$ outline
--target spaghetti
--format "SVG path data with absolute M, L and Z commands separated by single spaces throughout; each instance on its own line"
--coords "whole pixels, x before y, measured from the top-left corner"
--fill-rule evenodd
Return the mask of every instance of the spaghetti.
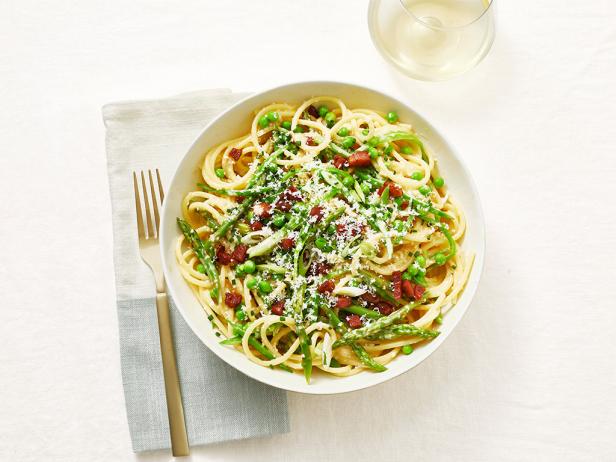
M 309 382 L 314 368 L 339 376 L 349 376 L 365 370 L 380 371 L 399 354 L 410 354 L 415 344 L 435 338 L 443 315 L 455 304 L 469 276 L 473 259 L 458 248 L 465 231 L 464 215 L 445 187 L 437 163 L 410 125 L 400 122 L 395 111 L 384 115 L 369 109 L 350 109 L 336 97 L 315 97 L 299 105 L 271 104 L 255 113 L 249 134 L 223 143 L 206 153 L 201 169 L 203 184 L 185 196 L 182 206 L 184 217 L 177 220 L 182 233 L 177 242 L 176 255 L 180 270 L 203 307 L 222 343 L 236 349 L 260 365 L 292 371 L 302 371 Z

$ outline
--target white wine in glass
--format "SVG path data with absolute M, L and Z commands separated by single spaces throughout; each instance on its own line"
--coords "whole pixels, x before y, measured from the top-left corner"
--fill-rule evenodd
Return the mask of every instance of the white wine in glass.
M 445 80 L 456 76 L 470 69 L 480 62 L 490 49 L 494 38 L 493 0 L 371 0 L 368 15 L 369 25 L 372 38 L 379 51 L 402 71 L 413 78 L 424 80 Z

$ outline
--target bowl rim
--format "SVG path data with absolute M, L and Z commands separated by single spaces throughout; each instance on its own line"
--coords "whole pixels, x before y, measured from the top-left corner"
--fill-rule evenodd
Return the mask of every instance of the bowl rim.
M 440 335 L 430 343 L 434 348 L 424 357 L 404 368 L 394 371 L 390 370 L 375 375 L 379 378 L 364 384 L 360 382 L 341 390 L 310 389 L 310 385 L 296 386 L 292 384 L 278 383 L 275 375 L 267 374 L 257 375 L 228 361 L 215 348 L 211 348 L 187 315 L 181 301 L 177 296 L 170 272 L 171 265 L 176 263 L 174 257 L 171 262 L 167 257 L 166 248 L 167 234 L 163 225 L 168 220 L 169 206 L 165 200 L 162 207 L 160 234 L 159 238 L 161 258 L 167 291 L 181 315 L 192 331 L 207 348 L 228 365 L 249 377 L 260 382 L 280 389 L 299 393 L 317 395 L 329 395 L 349 393 L 381 384 L 400 376 L 421 364 L 438 349 L 455 329 L 466 314 L 472 303 L 484 271 L 485 251 L 486 247 L 485 216 L 477 187 L 468 167 L 448 138 L 427 119 L 410 106 L 391 94 L 363 85 L 336 80 L 307 80 L 292 82 L 274 86 L 250 94 L 233 104 L 208 122 L 194 139 L 178 162 L 168 187 L 168 192 L 176 182 L 181 166 L 208 130 L 236 108 L 245 104 L 251 100 L 260 98 L 264 95 L 290 87 L 315 85 L 338 85 L 354 88 L 388 98 L 411 112 L 442 139 L 451 154 L 459 164 L 463 173 L 467 179 L 468 185 L 477 213 L 477 219 L 475 223 L 480 239 L 469 277 L 475 272 L 477 276 L 472 285 L 466 285 L 463 292 L 468 293 L 468 302 L 458 310 L 463 310 L 447 331 L 441 331 Z M 346 377 L 336 377 L 335 380 L 344 380 Z M 252 364 L 248 358 L 244 358 L 248 363 Z M 270 371 L 267 367 L 263 371 Z

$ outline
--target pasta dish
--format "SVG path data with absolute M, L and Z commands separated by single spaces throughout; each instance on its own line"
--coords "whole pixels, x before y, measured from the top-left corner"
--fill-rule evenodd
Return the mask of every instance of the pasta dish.
M 237 349 L 258 365 L 303 373 L 309 383 L 313 369 L 338 376 L 349 376 L 366 370 L 380 372 L 397 356 L 411 354 L 416 344 L 435 338 L 444 315 L 456 302 L 467 280 L 474 259 L 459 249 L 466 228 L 463 212 L 449 193 L 434 156 L 409 124 L 400 121 L 395 111 L 383 114 L 367 108 L 350 109 L 337 97 L 316 97 L 297 105 L 282 103 L 270 104 L 256 112 L 249 133 L 216 146 L 206 153 L 200 170 L 203 180 L 182 200 L 183 217 L 177 219 L 181 234 L 177 242 L 176 257 L 183 276 L 196 295 L 222 344 Z

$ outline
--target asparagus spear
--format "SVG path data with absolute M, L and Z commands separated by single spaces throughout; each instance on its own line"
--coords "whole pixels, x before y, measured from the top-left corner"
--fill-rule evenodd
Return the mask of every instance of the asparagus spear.
M 393 304 L 395 306 L 399 306 L 400 302 L 393 297 L 387 288 L 388 283 L 382 279 L 364 270 L 359 270 L 359 273 L 366 285 L 376 292 L 377 295 L 389 303 Z
M 375 334 L 365 337 L 368 340 L 389 340 L 405 336 L 414 336 L 424 338 L 436 338 L 441 332 L 433 330 L 420 328 L 410 324 L 396 324 L 388 327 Z
M 185 237 L 191 246 L 200 263 L 204 266 L 206 273 L 220 295 L 220 284 L 216 267 L 213 261 L 214 251 L 211 242 L 201 240 L 196 231 L 184 220 L 180 218 L 177 218 L 177 222 Z
M 406 316 L 415 306 L 419 305 L 420 302 L 416 301 L 406 305 L 389 315 L 378 319 L 371 324 L 365 326 L 354 330 L 349 331 L 345 334 L 333 344 L 333 349 L 356 341 L 378 333 Z
M 382 372 L 386 370 L 386 367 L 375 361 L 365 350 L 362 346 L 356 343 L 350 343 L 351 348 L 361 362 L 368 367 L 378 372 Z M 347 327 L 340 320 L 332 308 L 323 303 L 322 307 L 327 315 L 331 324 L 337 332 L 343 335 L 348 331 Z

